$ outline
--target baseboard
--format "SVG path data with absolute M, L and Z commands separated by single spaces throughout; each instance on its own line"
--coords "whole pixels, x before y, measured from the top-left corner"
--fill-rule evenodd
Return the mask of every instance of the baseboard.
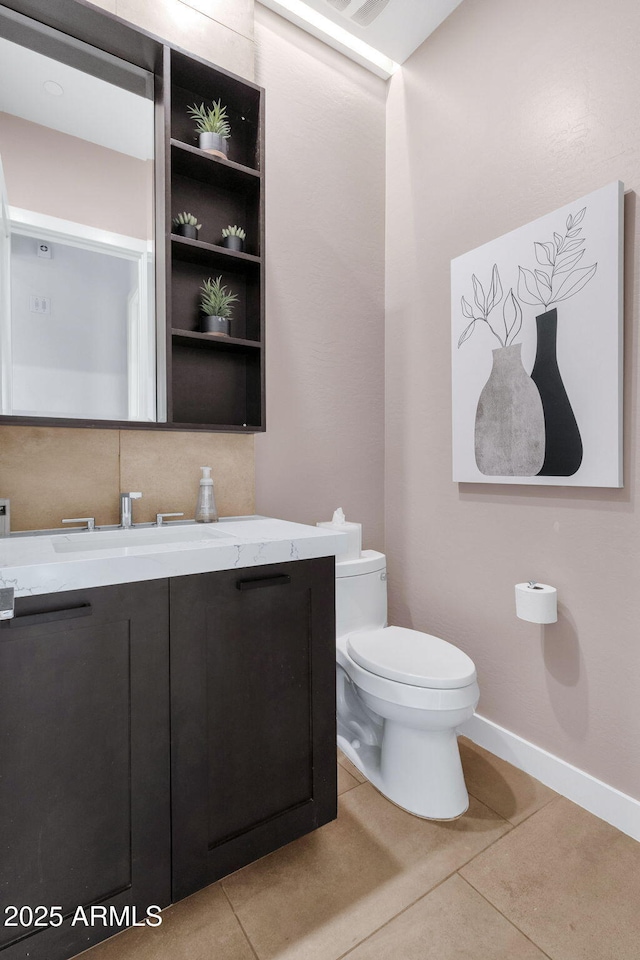
M 555 791 L 607 822 L 634 839 L 640 841 L 640 802 L 588 774 L 489 720 L 477 714 L 459 728 L 459 733 L 485 749 L 534 777 Z

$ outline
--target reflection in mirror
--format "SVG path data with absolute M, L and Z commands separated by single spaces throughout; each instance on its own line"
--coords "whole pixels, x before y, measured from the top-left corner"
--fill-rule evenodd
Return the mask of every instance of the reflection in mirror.
M 156 420 L 156 334 L 153 275 L 153 155 L 154 133 L 153 99 L 0 37 L 0 413 L 14 416 L 149 421 Z

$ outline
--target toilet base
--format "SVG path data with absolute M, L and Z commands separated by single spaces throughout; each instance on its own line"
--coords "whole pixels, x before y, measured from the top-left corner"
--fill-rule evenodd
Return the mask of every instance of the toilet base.
M 382 738 L 379 748 L 344 736 L 339 724 L 338 746 L 374 787 L 392 802 L 413 815 L 426 819 L 443 820 L 457 819 L 468 810 L 469 800 L 463 774 L 455 729 L 432 731 L 411 728 L 390 720 L 385 720 Z

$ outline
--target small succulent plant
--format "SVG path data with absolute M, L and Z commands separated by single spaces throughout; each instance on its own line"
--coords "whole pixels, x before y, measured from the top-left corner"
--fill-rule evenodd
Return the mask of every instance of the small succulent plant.
M 229 139 L 231 135 L 231 129 L 226 109 L 219 100 L 213 102 L 211 107 L 206 107 L 204 103 L 199 106 L 196 104 L 188 108 L 189 115 L 196 121 L 196 128 L 198 133 L 214 133 L 219 135 L 225 139 Z
M 218 276 L 214 281 L 210 277 L 202 284 L 201 288 L 202 294 L 200 303 L 202 311 L 205 315 L 212 316 L 216 316 L 227 319 L 232 315 L 232 304 L 239 299 L 235 294 L 230 293 L 226 287 L 222 284 L 222 276 Z
M 244 241 L 246 238 L 246 233 L 244 229 L 236 225 L 230 226 L 222 229 L 222 234 L 223 238 L 235 236 Z
M 195 226 L 199 231 L 203 225 L 198 223 L 197 218 L 192 214 L 188 212 L 182 212 L 172 219 L 172 226 L 176 227 L 186 225 Z

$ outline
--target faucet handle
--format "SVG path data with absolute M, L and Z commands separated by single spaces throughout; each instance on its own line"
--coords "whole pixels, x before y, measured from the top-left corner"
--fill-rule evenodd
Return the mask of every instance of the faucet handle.
M 95 530 L 95 518 L 91 517 L 92 518 L 78 518 L 62 519 L 62 524 L 71 523 L 86 523 L 87 525 L 86 529 L 89 531 Z
M 122 497 L 127 497 L 131 499 L 138 499 L 142 498 L 142 492 L 123 492 L 119 495 Z
M 160 513 L 156 514 L 156 524 L 159 528 L 163 525 L 163 520 L 168 517 L 183 517 L 185 513 Z

